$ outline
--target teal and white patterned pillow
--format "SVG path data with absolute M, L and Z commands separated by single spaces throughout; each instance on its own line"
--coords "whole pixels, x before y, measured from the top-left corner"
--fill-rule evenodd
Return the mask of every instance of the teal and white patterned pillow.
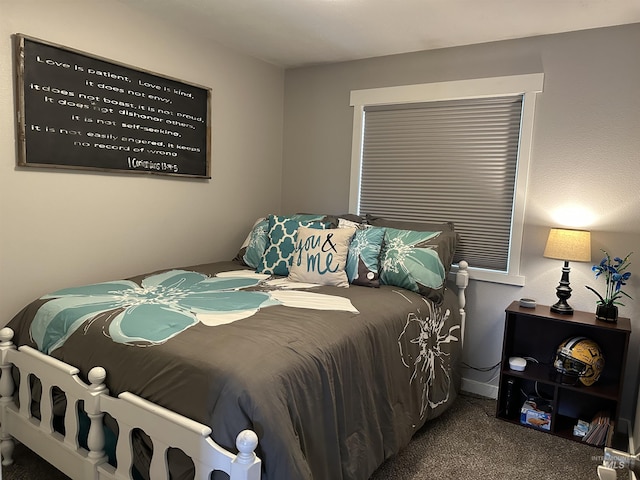
M 321 229 L 327 228 L 329 225 L 323 222 L 316 220 L 300 220 L 300 218 L 324 218 L 324 216 L 304 216 L 300 215 L 290 216 L 283 216 L 269 215 L 269 219 L 268 239 L 266 248 L 256 269 L 257 273 L 273 274 L 284 276 L 288 276 L 297 235 L 297 231 L 300 226 Z
M 265 216 L 257 219 L 242 245 L 234 260 L 242 262 L 244 264 L 253 268 L 257 268 L 268 244 L 269 216 Z M 312 214 L 298 214 L 289 216 L 289 218 L 304 221 L 309 221 L 324 220 L 328 217 L 324 215 Z
M 295 250 L 290 268 L 289 281 L 302 282 L 343 287 L 349 287 L 349 280 L 346 272 L 347 258 L 351 241 L 356 231 L 354 227 L 318 230 L 313 228 L 299 227 L 298 230 Z
M 379 266 L 380 254 L 383 242 L 385 229 L 351 221 L 341 218 L 338 224 L 339 228 L 354 227 L 357 229 L 349 247 L 349 251 L 346 270 L 350 283 L 363 286 L 372 287 L 380 287 L 379 274 Z
M 442 260 L 442 255 L 449 256 L 445 250 L 449 241 L 441 236 L 442 232 L 422 232 L 387 228 L 384 237 L 384 244 L 382 253 L 380 279 L 382 284 L 393 285 L 417 292 L 436 302 L 442 301 L 446 277 L 446 270 Z

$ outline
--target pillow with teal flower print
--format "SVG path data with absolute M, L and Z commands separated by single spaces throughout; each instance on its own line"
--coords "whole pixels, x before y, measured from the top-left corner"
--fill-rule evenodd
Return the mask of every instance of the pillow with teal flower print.
M 380 287 L 379 274 L 379 266 L 380 254 L 383 242 L 385 229 L 351 221 L 343 218 L 339 218 L 338 228 L 355 227 L 356 231 L 349 248 L 346 271 L 351 284 L 369 287 Z
M 253 268 L 257 268 L 259 262 L 266 248 L 268 237 L 268 228 L 269 224 L 268 217 L 261 217 L 256 220 L 250 232 L 241 246 L 239 251 L 234 260 L 242 262 L 243 264 Z
M 382 284 L 397 286 L 409 290 L 417 292 L 437 303 L 442 303 L 446 277 L 446 270 L 441 257 L 447 249 L 448 240 L 439 232 L 422 232 L 387 228 L 385 232 L 383 249 L 381 258 L 380 279 Z
M 269 215 L 268 239 L 266 248 L 256 269 L 256 273 L 263 273 L 284 276 L 288 276 L 297 236 L 297 230 L 301 226 L 319 229 L 327 228 L 329 225 L 321 221 L 307 220 L 300 220 L 300 215 L 292 216 L 283 216 Z
M 343 287 L 349 287 L 349 280 L 346 272 L 347 258 L 350 244 L 356 230 L 352 227 L 346 228 L 336 228 L 320 230 L 311 228 L 299 227 L 297 237 L 296 244 L 288 277 L 291 281 Z

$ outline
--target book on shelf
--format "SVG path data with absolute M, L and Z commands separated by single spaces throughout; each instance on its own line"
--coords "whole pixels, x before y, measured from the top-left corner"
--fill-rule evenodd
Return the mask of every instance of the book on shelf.
M 605 411 L 599 411 L 593 418 L 589 425 L 589 428 L 586 434 L 582 437 L 582 441 L 595 446 L 605 446 L 606 444 L 610 445 L 613 432 L 613 422 L 611 421 L 609 412 Z
M 615 434 L 615 421 L 611 420 L 610 423 L 607 436 L 606 441 L 604 446 L 608 447 L 612 447 L 614 432 Z

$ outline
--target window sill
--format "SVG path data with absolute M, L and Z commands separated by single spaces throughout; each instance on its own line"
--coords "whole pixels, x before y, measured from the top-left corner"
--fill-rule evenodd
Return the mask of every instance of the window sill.
M 469 279 L 474 280 L 517 286 L 525 286 L 525 276 L 517 275 L 478 268 L 476 268 L 469 266 L 467 270 L 469 273 Z M 455 281 L 455 275 L 458 270 L 458 265 L 453 265 L 448 279 Z

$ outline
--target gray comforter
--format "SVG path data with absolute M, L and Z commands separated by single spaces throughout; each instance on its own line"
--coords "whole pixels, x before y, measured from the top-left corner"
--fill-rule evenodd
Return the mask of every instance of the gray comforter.
M 263 459 L 263 477 L 267 480 L 366 480 L 387 457 L 397 453 L 427 420 L 442 413 L 455 398 L 459 380 L 460 335 L 458 310 L 454 294 L 448 290 L 443 305 L 437 306 L 415 293 L 395 287 L 320 287 L 298 288 L 262 281 L 238 285 L 217 284 L 214 296 L 207 280 L 187 287 L 175 281 L 160 296 L 158 284 L 145 286 L 142 275 L 111 288 L 97 287 L 85 294 L 72 289 L 43 297 L 29 305 L 10 322 L 16 345 L 29 344 L 79 368 L 84 376 L 94 366 L 103 366 L 108 372 L 106 383 L 112 395 L 126 390 L 211 427 L 215 441 L 233 452 L 236 433 L 248 427 L 259 436 L 258 455 Z M 179 272 L 199 272 L 213 278 L 219 272 L 246 269 L 233 261 L 185 268 Z M 212 312 L 206 304 L 214 298 L 225 306 Z M 136 318 L 136 313 L 161 312 L 155 316 Z M 115 289 L 119 295 L 117 303 L 107 298 Z M 242 305 L 229 308 L 232 298 Z

